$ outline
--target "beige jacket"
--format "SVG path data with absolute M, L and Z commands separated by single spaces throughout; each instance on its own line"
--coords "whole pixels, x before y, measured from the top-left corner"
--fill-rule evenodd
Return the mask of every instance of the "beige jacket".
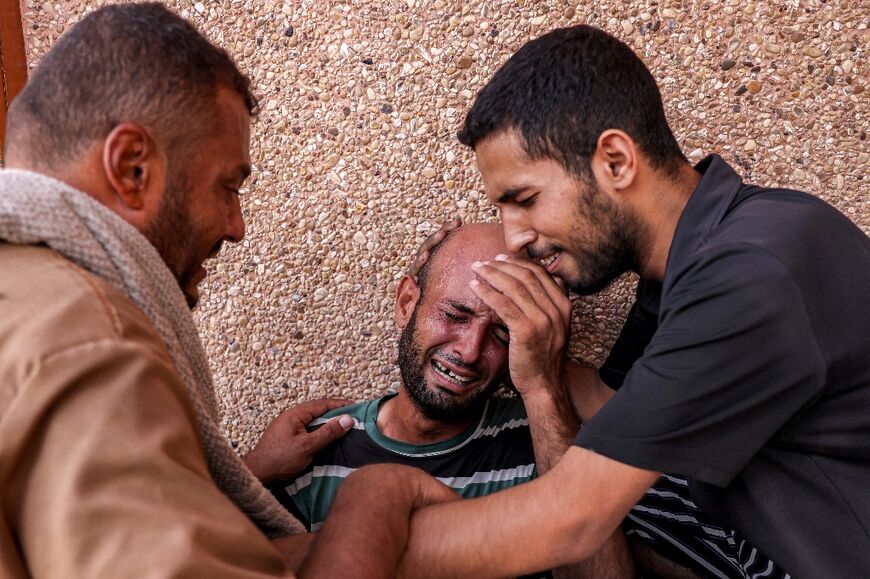
M 123 294 L 48 248 L 0 244 L 0 516 L 0 577 L 56 577 L 66 579 L 100 577 L 262 577 L 291 576 L 279 555 L 266 538 L 211 481 L 196 428 L 189 398 L 161 341 L 143 313 Z

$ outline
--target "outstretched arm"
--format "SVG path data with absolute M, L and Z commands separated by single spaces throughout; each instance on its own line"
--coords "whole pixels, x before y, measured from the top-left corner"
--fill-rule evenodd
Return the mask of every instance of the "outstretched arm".
M 537 480 L 480 498 L 424 508 L 412 516 L 407 549 L 399 567 L 399 577 L 418 577 L 422 575 L 433 578 L 516 576 L 562 565 L 589 557 L 601 548 L 630 509 L 660 474 L 623 464 L 579 447 L 571 447 L 552 470 Z
M 370 579 L 395 577 L 398 563 L 407 543 L 411 515 L 421 507 L 459 500 L 458 494 L 421 470 L 409 466 L 380 464 L 366 466 L 352 473 L 342 485 L 327 518 L 299 572 L 300 579 L 311 577 L 333 577 Z

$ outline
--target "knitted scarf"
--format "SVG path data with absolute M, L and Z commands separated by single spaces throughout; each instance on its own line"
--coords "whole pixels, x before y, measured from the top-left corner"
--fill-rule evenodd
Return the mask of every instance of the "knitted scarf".
M 36 173 L 18 170 L 1 170 L 0 175 L 0 240 L 21 245 L 43 244 L 101 278 L 127 295 L 145 314 L 167 347 L 178 374 L 187 387 L 192 402 L 209 469 L 216 484 L 267 536 L 276 537 L 305 531 L 301 523 L 291 516 L 250 472 L 218 429 L 219 411 L 209 366 L 189 308 L 177 281 L 153 245 L 133 227 L 116 214 L 86 194 L 52 178 Z

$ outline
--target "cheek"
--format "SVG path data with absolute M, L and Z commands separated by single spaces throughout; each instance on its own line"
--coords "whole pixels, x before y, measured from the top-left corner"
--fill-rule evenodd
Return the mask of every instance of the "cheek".
M 454 339 L 454 334 L 449 324 L 444 323 L 439 320 L 428 319 L 422 320 L 418 319 L 416 331 L 416 337 L 419 346 L 426 350 L 438 347 L 450 342 Z
M 487 347 L 486 358 L 489 362 L 491 370 L 496 373 L 506 369 L 508 364 L 508 348 L 499 342 L 495 343 L 492 343 Z M 492 342 L 496 342 L 494 338 Z

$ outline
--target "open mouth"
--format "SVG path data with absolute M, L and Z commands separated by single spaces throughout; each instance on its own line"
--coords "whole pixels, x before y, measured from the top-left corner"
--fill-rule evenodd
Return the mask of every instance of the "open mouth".
M 545 268 L 549 270 L 550 266 L 559 258 L 560 252 L 555 253 L 551 254 L 542 258 L 538 260 Z
M 465 385 L 473 381 L 475 378 L 461 376 L 452 371 L 436 360 L 432 360 L 432 366 L 437 373 L 452 382 L 458 385 Z

